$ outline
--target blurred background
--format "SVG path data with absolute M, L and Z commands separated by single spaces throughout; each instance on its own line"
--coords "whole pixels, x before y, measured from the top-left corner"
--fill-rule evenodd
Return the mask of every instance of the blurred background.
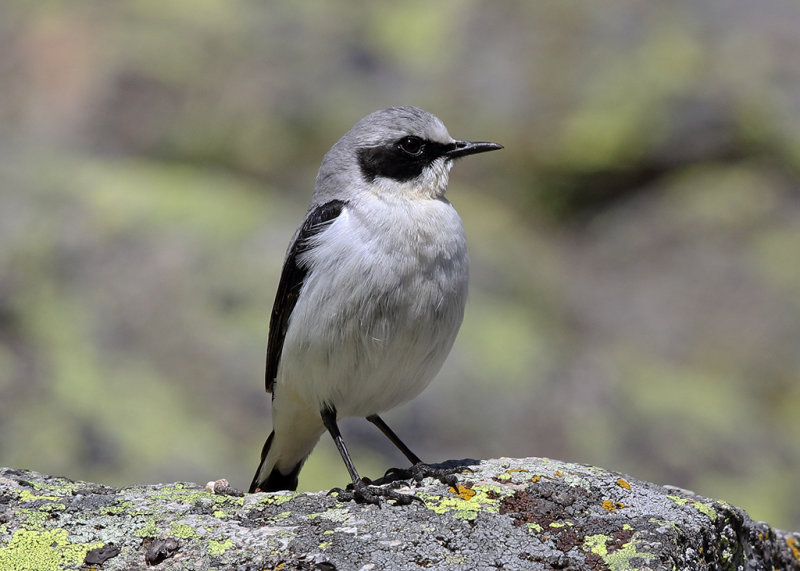
M 287 242 L 304 214 L 322 154 L 355 122 L 373 110 L 395 104 L 416 104 L 441 117 L 455 137 L 499 141 L 506 149 L 456 165 L 448 195 L 464 219 L 473 261 L 470 302 L 460 337 L 441 375 L 421 397 L 384 417 L 424 459 L 543 456 L 596 465 L 729 501 L 778 527 L 800 529 L 800 126 L 800 6 L 792 0 L 546 2 L 502 1 L 313 2 L 211 1 L 10 1 L 0 4 L 0 464 L 115 485 L 227 477 L 237 487 L 247 487 L 271 423 L 263 376 L 267 323 Z M 361 473 L 374 478 L 405 461 L 371 424 L 353 419 L 342 427 Z M 345 485 L 348 476 L 329 438 L 324 437 L 301 476 L 302 490 Z

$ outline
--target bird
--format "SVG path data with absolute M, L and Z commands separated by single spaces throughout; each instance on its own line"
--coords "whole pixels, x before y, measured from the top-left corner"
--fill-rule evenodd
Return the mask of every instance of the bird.
M 428 467 L 400 440 L 379 415 L 418 396 L 439 371 L 451 349 L 463 319 L 468 289 L 469 261 L 462 220 L 445 196 L 451 167 L 457 158 L 504 148 L 495 142 L 455 140 L 439 118 L 415 106 L 396 106 L 376 111 L 359 120 L 323 157 L 307 213 L 291 239 L 284 262 L 269 323 L 265 378 L 272 405 L 272 430 L 263 446 L 260 462 L 249 489 L 250 493 L 297 489 L 299 471 L 325 430 L 331 435 L 352 480 L 352 491 L 341 498 L 379 505 L 381 498 L 402 499 L 393 490 L 367 484 L 359 475 L 339 430 L 337 419 L 362 416 L 378 427 L 418 470 Z

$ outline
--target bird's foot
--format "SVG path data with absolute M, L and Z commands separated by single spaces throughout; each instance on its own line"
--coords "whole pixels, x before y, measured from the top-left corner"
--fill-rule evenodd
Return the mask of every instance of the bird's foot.
M 336 493 L 339 501 L 345 502 L 353 500 L 357 503 L 361 503 L 377 505 L 381 505 L 381 499 L 394 501 L 396 505 L 409 505 L 414 501 L 418 501 L 424 503 L 422 499 L 417 496 L 412 494 L 399 492 L 396 488 L 401 487 L 393 483 L 386 486 L 379 486 L 366 483 L 359 479 L 356 484 L 349 484 L 345 490 L 338 488 L 332 488 L 331 493 Z
M 415 464 L 409 468 L 390 468 L 380 481 L 393 482 L 400 480 L 412 480 L 418 484 L 426 477 L 434 478 L 447 485 L 453 487 L 457 485 L 458 481 L 456 474 L 471 470 L 462 466 L 444 468 L 432 466 L 421 462 Z

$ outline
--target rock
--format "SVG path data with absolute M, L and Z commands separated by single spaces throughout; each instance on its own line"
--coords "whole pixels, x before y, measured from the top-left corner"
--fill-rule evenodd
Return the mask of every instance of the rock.
M 419 487 L 399 488 L 424 500 L 405 506 L 367 506 L 341 502 L 326 493 L 213 494 L 197 484 L 182 483 L 114 488 L 8 468 L 0 469 L 0 569 L 53 569 L 95 566 L 104 570 L 151 569 L 415 570 L 422 569 L 800 569 L 800 533 L 783 532 L 753 521 L 741 509 L 679 489 L 659 486 L 598 468 L 536 458 L 449 461 L 441 467 L 462 465 L 470 469 L 459 474 L 456 488 L 426 478 Z

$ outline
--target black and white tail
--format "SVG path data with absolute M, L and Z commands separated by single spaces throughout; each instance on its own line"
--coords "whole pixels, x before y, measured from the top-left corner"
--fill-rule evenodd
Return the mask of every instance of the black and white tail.
M 267 439 L 262 450 L 260 463 L 255 474 L 249 489 L 249 493 L 259 492 L 271 492 L 284 490 L 288 490 L 292 491 L 296 490 L 298 483 L 298 475 L 306 459 L 304 458 L 285 474 L 280 472 L 278 468 L 274 466 L 269 466 L 267 462 L 275 433 L 272 431 Z

